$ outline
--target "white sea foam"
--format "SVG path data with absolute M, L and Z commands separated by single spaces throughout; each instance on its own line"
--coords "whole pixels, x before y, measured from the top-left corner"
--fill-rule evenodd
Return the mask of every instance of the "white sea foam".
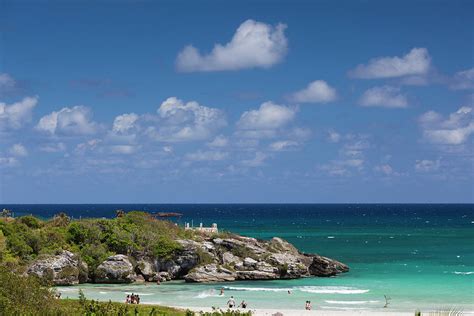
M 319 306 L 320 308 L 324 309 L 328 309 L 335 310 L 333 309 L 344 310 L 366 310 L 366 308 L 347 307 L 343 307 L 327 306 Z
M 224 289 L 238 291 L 255 291 L 274 292 L 285 292 L 293 290 L 294 289 L 288 288 L 265 288 L 253 287 L 255 288 L 249 287 L 234 287 L 230 286 L 228 287 L 224 287 Z
M 469 275 L 474 274 L 474 271 L 463 272 L 455 271 L 454 274 L 461 275 Z
M 129 295 L 133 294 L 141 296 L 150 296 L 154 294 L 152 293 L 146 293 L 130 292 L 125 292 L 125 294 Z
M 57 289 L 61 292 L 64 293 L 73 292 L 77 292 L 78 290 L 74 288 L 69 288 L 61 287 L 63 288 L 58 289 L 60 288 Z
M 367 289 L 359 289 L 350 287 L 346 287 L 328 286 L 327 287 L 321 286 L 304 286 L 302 287 L 298 287 L 297 289 L 303 292 L 322 294 L 363 294 L 369 292 L 369 290 Z
M 329 236 L 326 238 L 330 239 L 334 239 L 336 237 L 332 236 Z
M 326 286 L 305 286 L 290 288 L 274 288 L 252 287 L 238 287 L 228 286 L 223 289 L 238 291 L 248 291 L 271 292 L 276 292 L 299 291 L 308 293 L 327 294 L 364 294 L 370 291 L 367 289 L 359 289 L 351 287 Z
M 333 304 L 350 305 L 357 305 L 370 304 L 377 303 L 380 301 L 341 301 L 325 300 L 326 303 Z
M 100 291 L 98 292 L 101 294 L 107 294 L 110 292 Z
M 210 290 L 212 291 L 205 291 L 200 293 L 196 296 L 194 297 L 197 298 L 204 298 L 213 297 L 217 297 L 221 296 L 214 290 Z

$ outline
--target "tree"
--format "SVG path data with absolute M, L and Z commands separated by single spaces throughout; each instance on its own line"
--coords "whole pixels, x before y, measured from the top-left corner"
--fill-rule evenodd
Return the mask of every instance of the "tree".
M 1 213 L 1 216 L 5 218 L 7 218 L 11 216 L 12 212 L 11 210 L 7 209 L 4 208 Z
M 118 210 L 116 210 L 116 216 L 117 218 L 124 217 L 126 213 L 125 212 L 124 210 L 120 209 Z
M 70 217 L 65 213 L 64 212 L 60 212 L 60 213 L 55 215 L 53 219 L 53 222 L 54 226 L 64 227 L 68 225 L 71 221 Z

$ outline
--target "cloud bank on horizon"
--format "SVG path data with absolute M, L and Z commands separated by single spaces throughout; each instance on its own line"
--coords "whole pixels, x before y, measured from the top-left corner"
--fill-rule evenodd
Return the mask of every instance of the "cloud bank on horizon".
M 382 190 L 381 201 L 397 201 L 407 193 L 406 201 L 439 201 L 426 189 L 420 189 L 420 183 L 429 183 L 428 187 L 434 191 L 444 186 L 466 188 L 445 198 L 450 201 L 472 201 L 473 146 L 474 69 L 470 63 L 446 70 L 437 62 L 444 57 L 419 43 L 392 45 L 383 49 L 387 54 L 375 55 L 365 49 L 344 60 L 344 67 L 330 67 L 333 59 L 307 43 L 318 34 L 318 30 L 297 37 L 298 24 L 282 19 L 271 24 L 272 19 L 247 19 L 215 37 L 211 31 L 204 37 L 214 44 L 210 51 L 189 36 L 169 46 L 168 60 L 160 60 L 174 70 L 164 75 L 158 92 L 134 93 L 136 100 L 121 91 L 119 80 L 78 80 L 77 74 L 63 75 L 62 80 L 76 83 L 65 87 L 66 93 L 55 91 L 52 85 L 62 85 L 49 76 L 50 85 L 30 84 L 27 77 L 35 75 L 11 65 L 0 76 L 0 170 L 3 180 L 1 201 L 19 201 L 21 189 L 19 177 L 31 182 L 27 187 L 33 193 L 30 201 L 50 201 L 56 190 L 64 191 L 64 201 L 86 201 L 74 194 L 88 191 L 87 186 L 98 189 L 110 184 L 103 197 L 92 192 L 95 201 L 111 201 L 120 184 L 140 198 L 153 201 L 158 191 L 158 201 L 223 201 L 235 197 L 234 201 L 380 201 L 367 192 Z M 353 190 L 348 199 L 338 200 L 340 190 Z M 143 81 L 130 75 L 129 79 L 149 87 L 152 76 Z M 301 56 L 323 61 L 316 68 Z M 35 186 L 44 182 L 45 198 Z M 61 187 L 65 178 L 72 185 Z M 230 85 L 237 93 L 228 93 Z M 234 31 L 232 38 L 224 37 Z M 101 103 L 113 106 L 102 108 Z M 211 192 L 202 192 L 206 186 Z

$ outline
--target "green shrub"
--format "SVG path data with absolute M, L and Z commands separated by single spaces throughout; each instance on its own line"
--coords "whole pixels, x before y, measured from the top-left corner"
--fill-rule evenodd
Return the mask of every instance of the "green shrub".
M 158 237 L 155 243 L 154 250 L 153 252 L 156 257 L 160 258 L 167 259 L 171 258 L 174 253 L 182 248 L 180 244 L 174 240 L 167 236 L 163 235 L 163 236 Z
M 55 300 L 53 294 L 48 287 L 43 286 L 36 277 L 26 277 L 15 274 L 4 267 L 0 267 L 0 311 L 5 315 L 46 315 L 55 309 Z
M 24 224 L 30 228 L 37 229 L 35 228 L 39 228 L 42 226 L 42 222 L 37 218 L 31 215 L 27 215 L 18 218 L 17 221 Z

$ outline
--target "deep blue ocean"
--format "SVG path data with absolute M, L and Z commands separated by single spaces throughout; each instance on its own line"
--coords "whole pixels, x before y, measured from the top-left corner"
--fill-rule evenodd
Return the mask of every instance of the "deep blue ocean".
M 144 302 L 156 302 L 173 305 L 210 306 L 221 306 L 226 302 L 216 294 L 220 287 L 225 286 L 229 294 L 249 301 L 254 307 L 279 308 L 300 308 L 306 299 L 312 300 L 319 309 L 339 310 L 350 309 L 379 309 L 385 304 L 384 295 L 391 296 L 389 308 L 395 310 L 435 309 L 440 306 L 458 306 L 467 311 L 474 311 L 474 205 L 470 204 L 198 204 L 93 204 L 89 205 L 0 205 L 14 211 L 16 216 L 31 214 L 48 218 L 62 211 L 75 218 L 86 217 L 114 217 L 116 209 L 156 212 L 178 212 L 184 215 L 175 222 L 181 225 L 188 221 L 197 225 L 201 222 L 206 226 L 217 222 L 219 229 L 263 239 L 279 236 L 294 244 L 302 251 L 316 253 L 337 259 L 349 265 L 352 269 L 349 273 L 333 278 L 309 278 L 289 281 L 239 282 L 230 284 L 192 285 L 175 282 L 158 286 L 129 285 L 81 285 L 87 295 L 106 300 L 111 299 L 122 301 L 124 293 L 132 291 L 143 293 Z M 74 296 L 78 287 L 65 289 L 64 294 Z M 291 289 L 293 294 L 289 296 L 286 289 Z

